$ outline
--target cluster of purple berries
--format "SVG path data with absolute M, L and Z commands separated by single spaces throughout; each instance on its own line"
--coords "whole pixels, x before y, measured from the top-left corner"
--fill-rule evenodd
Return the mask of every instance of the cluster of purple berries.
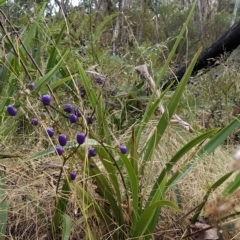
M 66 104 L 63 106 L 63 110 L 67 113 L 70 114 L 69 117 L 69 119 L 70 123 L 74 123 L 77 122 L 78 118 L 82 116 L 82 114 L 80 110 L 76 108 L 76 109 L 73 108 L 71 104 Z
M 65 112 L 70 114 L 69 116 L 69 120 L 71 123 L 75 123 L 79 117 L 83 116 L 82 115 L 81 111 L 78 109 L 74 109 L 71 104 L 66 104 L 62 107 Z M 64 151 L 63 147 L 66 146 L 68 140 L 66 135 L 61 133 L 58 137 L 58 141 L 60 146 L 55 146 L 55 150 L 58 155 L 62 155 Z M 80 146 L 81 145 L 85 142 L 86 137 L 85 133 L 78 133 L 76 136 L 76 140 Z M 41 102 L 46 106 L 50 105 L 51 101 L 51 96 L 47 94 L 41 97 Z M 7 107 L 7 111 L 10 116 L 16 116 L 17 114 L 17 109 L 13 106 L 15 105 L 10 105 Z M 96 155 L 96 149 L 92 147 L 91 146 L 88 150 L 88 156 L 89 158 L 97 156 Z M 46 130 L 47 135 L 51 138 L 54 136 L 54 130 L 52 127 L 48 127 Z M 122 154 L 126 154 L 127 152 L 127 147 L 123 145 L 119 147 L 119 149 Z M 95 119 L 94 117 L 89 115 L 88 117 L 87 115 L 87 120 L 88 124 L 92 124 L 93 123 Z M 104 83 L 104 79 L 99 77 L 100 78 L 96 78 L 96 82 L 100 85 Z M 70 178 L 71 180 L 75 180 L 76 176 L 76 172 L 71 172 L 70 174 Z M 37 126 L 38 122 L 37 118 L 33 118 L 31 121 L 32 125 Z M 36 88 L 35 87 L 34 83 L 29 83 L 28 86 L 29 90 L 33 90 Z M 90 163 L 90 168 L 94 168 L 95 167 L 94 163 Z
M 60 134 L 58 137 L 58 141 L 60 145 L 55 148 L 56 152 L 58 155 L 62 155 L 64 150 L 63 149 L 64 145 L 65 147 L 67 143 L 67 136 L 64 134 Z M 85 133 L 78 133 L 76 137 L 76 139 L 79 145 L 82 145 L 85 141 L 85 137 L 86 137 Z M 48 128 L 47 131 L 48 134 L 51 138 L 54 134 L 53 130 L 52 128 Z

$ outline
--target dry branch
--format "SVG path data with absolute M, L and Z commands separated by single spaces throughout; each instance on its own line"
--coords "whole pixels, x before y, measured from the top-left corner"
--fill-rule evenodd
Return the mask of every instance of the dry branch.
M 151 93 L 156 92 L 156 96 L 159 97 L 161 93 L 159 89 L 156 88 L 155 82 L 149 73 L 146 65 L 144 64 L 145 65 L 140 65 L 136 67 L 135 68 L 135 69 L 138 73 L 142 75 L 148 80 L 150 88 Z M 174 114 L 170 122 L 176 124 L 178 124 L 188 131 L 192 133 L 194 132 L 193 128 L 190 125 L 190 124 L 182 120 L 178 115 Z M 159 109 L 161 116 L 164 112 L 164 108 L 161 102 L 158 107 L 158 111 Z

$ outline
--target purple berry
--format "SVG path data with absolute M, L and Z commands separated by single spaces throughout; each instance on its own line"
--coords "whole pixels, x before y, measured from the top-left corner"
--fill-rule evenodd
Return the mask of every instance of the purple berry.
M 10 116 L 15 116 L 17 114 L 17 110 L 13 105 L 9 105 L 7 108 L 7 111 Z
M 119 147 L 119 151 L 120 150 L 122 154 L 126 154 L 127 152 L 127 147 L 123 145 Z
M 63 106 L 63 110 L 68 113 L 72 113 L 73 109 L 72 105 L 70 104 L 66 104 Z
M 35 118 L 34 117 L 31 121 L 32 125 L 37 126 L 38 124 L 38 120 Z
M 82 115 L 81 111 L 79 110 L 81 109 L 75 109 L 74 112 L 77 117 L 81 117 Z
M 104 78 L 100 77 L 96 77 L 95 82 L 96 80 L 96 84 L 97 82 L 100 86 L 101 85 L 104 83 Z
M 215 75 L 216 79 L 219 75 L 217 72 Z
M 42 103 L 45 105 L 49 105 L 51 101 L 51 96 L 49 95 L 43 95 L 41 99 Z
M 71 180 L 75 180 L 76 178 L 76 173 L 75 172 L 71 172 L 70 174 L 70 178 Z
M 86 94 L 86 92 L 84 88 L 81 88 L 80 90 L 80 94 L 81 98 L 84 98 Z
M 76 122 L 78 118 L 75 114 L 71 114 L 69 117 L 69 121 L 72 123 L 75 123 Z
M 28 89 L 32 91 L 33 89 L 34 91 L 35 86 L 36 85 L 32 82 L 28 84 Z
M 88 156 L 91 157 L 95 157 L 96 156 L 96 152 L 95 148 L 89 148 L 88 151 Z
M 47 133 L 50 138 L 52 138 L 54 136 L 54 132 L 53 128 L 49 127 L 46 129 L 46 131 Z
M 85 141 L 85 133 L 78 133 L 76 137 L 76 139 L 79 145 L 83 144 Z
M 64 151 L 62 147 L 61 146 L 57 146 L 55 149 L 55 150 L 58 155 L 62 155 Z
M 117 95 L 116 94 L 116 93 L 112 88 L 110 91 L 110 95 L 113 96 Z
M 89 125 L 93 124 L 94 120 L 95 122 L 95 117 L 93 116 L 87 116 L 87 119 L 86 117 L 87 122 Z
M 67 136 L 64 134 L 60 134 L 58 137 L 59 144 L 62 146 L 65 146 L 67 143 Z
M 95 167 L 94 163 L 92 163 L 88 166 L 92 169 Z

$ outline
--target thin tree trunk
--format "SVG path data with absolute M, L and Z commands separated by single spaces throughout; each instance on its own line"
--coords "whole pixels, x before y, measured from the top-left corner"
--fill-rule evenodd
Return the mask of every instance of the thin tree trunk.
M 231 23 L 230 27 L 232 27 L 235 22 L 236 17 L 238 8 L 239 6 L 240 0 L 236 0 L 235 3 L 234 10 Z

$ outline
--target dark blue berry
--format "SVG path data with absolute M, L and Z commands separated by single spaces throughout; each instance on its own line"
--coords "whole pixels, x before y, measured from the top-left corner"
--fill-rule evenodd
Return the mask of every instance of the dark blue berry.
M 89 125 L 93 124 L 94 120 L 95 122 L 95 117 L 93 116 L 87 116 L 87 119 L 86 117 L 87 122 Z
M 50 127 L 46 129 L 46 131 L 48 135 L 50 138 L 54 136 L 54 132 L 53 128 Z
M 32 125 L 37 126 L 38 125 L 38 121 L 37 118 L 33 118 L 31 121 Z
M 67 136 L 64 134 L 60 134 L 58 137 L 59 144 L 62 146 L 65 146 L 67 143 Z
M 76 137 L 76 139 L 79 145 L 83 144 L 85 141 L 85 133 L 78 133 Z
M 96 152 L 95 148 L 89 148 L 88 151 L 88 156 L 91 157 L 95 157 L 96 156 Z
M 74 112 L 77 117 L 81 117 L 82 115 L 81 111 L 79 110 L 81 109 L 75 109 Z
M 61 146 L 57 146 L 55 149 L 55 150 L 58 155 L 62 155 L 64 151 L 62 147 Z
M 123 145 L 119 147 L 120 150 L 122 154 L 126 154 L 127 152 L 127 147 Z
M 112 88 L 110 91 L 110 95 L 113 96 L 117 95 L 116 94 L 116 93 Z
M 84 88 L 80 88 L 80 95 L 83 99 L 85 97 L 86 93 L 85 89 Z
M 96 164 L 92 163 L 88 166 L 92 169 L 96 166 L 94 165 Z
M 32 82 L 28 84 L 28 89 L 32 91 L 33 89 L 34 91 L 35 86 L 36 85 Z
M 49 105 L 51 101 L 51 96 L 49 95 L 43 95 L 41 99 L 42 103 L 45 105 Z
M 95 82 L 96 80 L 96 84 L 97 82 L 100 86 L 101 85 L 104 83 L 104 78 L 100 77 L 96 77 Z
M 75 114 L 71 114 L 69 117 L 69 121 L 72 123 L 75 123 L 76 122 L 78 118 Z
M 75 172 L 71 172 L 70 174 L 70 178 L 71 180 L 75 180 L 76 178 L 76 173 Z
M 73 109 L 72 105 L 70 104 L 66 104 L 63 106 L 63 110 L 68 113 L 72 113 Z
M 9 105 L 7 108 L 7 111 L 10 116 L 15 116 L 17 114 L 17 110 L 13 105 Z

